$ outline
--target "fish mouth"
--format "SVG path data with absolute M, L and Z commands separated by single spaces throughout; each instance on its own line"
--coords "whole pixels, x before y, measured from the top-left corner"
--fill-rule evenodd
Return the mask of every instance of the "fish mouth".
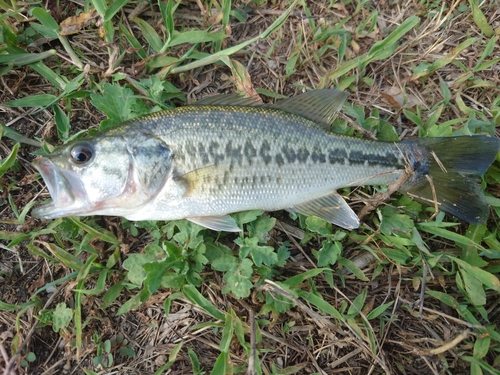
M 74 172 L 62 169 L 55 165 L 52 161 L 43 157 L 35 160 L 32 164 L 38 171 L 42 177 L 49 191 L 52 201 L 42 205 L 32 210 L 32 216 L 37 218 L 52 219 L 60 217 L 76 215 L 84 210 L 87 205 L 87 194 L 80 180 Z

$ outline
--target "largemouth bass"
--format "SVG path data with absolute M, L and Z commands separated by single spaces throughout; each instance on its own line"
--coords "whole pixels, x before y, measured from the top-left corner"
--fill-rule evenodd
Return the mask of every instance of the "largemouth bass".
M 351 229 L 359 226 L 358 217 L 336 190 L 342 187 L 391 184 L 410 171 L 409 176 L 399 190 L 429 205 L 437 204 L 440 209 L 470 223 L 485 222 L 489 213 L 487 202 L 477 181 L 494 160 L 500 148 L 500 139 L 484 136 L 413 139 L 397 143 L 362 140 L 334 134 L 326 130 L 347 97 L 346 93 L 335 90 L 316 90 L 267 106 L 233 96 L 218 96 L 190 105 L 131 120 L 87 139 L 74 141 L 59 148 L 49 156 L 36 159 L 33 164 L 43 177 L 53 201 L 32 210 L 33 216 L 48 219 L 67 216 L 109 215 L 122 216 L 130 220 L 164 220 L 187 219 L 213 230 L 240 231 L 235 221 L 228 214 L 245 210 L 260 209 L 271 211 L 286 209 L 293 212 L 317 216 L 344 228 Z

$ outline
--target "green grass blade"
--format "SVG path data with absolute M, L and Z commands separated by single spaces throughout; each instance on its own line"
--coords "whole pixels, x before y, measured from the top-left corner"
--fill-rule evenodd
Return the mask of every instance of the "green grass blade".
M 173 4 L 173 0 L 168 0 L 166 5 L 160 0 L 158 0 L 158 4 L 161 12 L 164 24 L 168 33 L 166 42 L 159 53 L 164 53 L 168 47 L 170 40 L 173 36 L 175 23 L 173 17 L 175 10 Z M 179 5 L 176 4 L 175 8 Z
M 108 275 L 108 269 L 102 269 L 97 280 L 95 288 L 89 290 L 87 289 L 75 289 L 75 291 L 79 292 L 86 295 L 98 295 L 104 292 L 105 288 L 106 279 Z M 98 256 L 93 256 L 88 259 L 93 259 L 90 262 L 87 260 L 83 269 L 80 271 L 77 279 L 82 280 L 81 275 L 90 273 L 90 268 L 94 266 L 93 263 Z M 93 271 L 95 273 L 96 266 Z
M 91 227 L 77 219 L 71 217 L 67 219 L 80 228 L 95 238 L 101 239 L 102 241 L 117 245 L 121 242 L 109 231 L 102 228 L 98 230 Z
M 116 13 L 120 11 L 130 0 L 116 0 L 111 2 L 109 8 L 105 10 L 104 15 L 104 22 L 108 22 L 109 21 L 114 17 Z
M 130 33 L 126 26 L 122 23 L 119 24 L 119 29 L 122 34 L 123 32 L 123 34 L 133 48 L 138 50 L 136 52 L 138 56 L 142 59 L 146 59 L 147 55 L 142 46 L 142 45 L 132 33 Z
M 469 3 L 471 7 L 474 22 L 487 37 L 491 37 L 494 35 L 494 31 L 492 27 L 489 25 L 487 20 L 483 13 L 480 9 L 476 4 L 476 0 L 469 0 Z
M 336 319 L 340 322 L 345 322 L 345 320 L 338 310 L 336 309 L 321 297 L 317 295 L 310 292 L 299 290 L 298 295 L 305 300 L 315 306 L 321 311 L 326 313 L 330 315 Z
M 60 109 L 58 105 L 53 105 L 52 108 L 54 113 L 54 117 L 56 125 L 59 138 L 64 142 L 66 142 L 69 137 L 70 130 L 70 126 L 69 117 Z
M 222 313 L 210 302 L 198 291 L 194 285 L 185 285 L 182 289 L 184 294 L 190 301 L 204 310 L 210 315 L 215 318 L 224 321 L 226 316 Z
M 473 70 L 475 72 L 480 71 L 479 69 L 484 60 L 488 57 L 492 56 L 494 50 L 497 45 L 499 37 L 500 36 L 495 36 L 491 38 L 490 39 L 485 48 L 477 62 Z M 494 59 L 497 60 L 499 59 Z
M 230 18 L 232 1 L 230 0 L 223 0 L 222 3 L 222 28 L 224 35 L 228 31 L 228 27 L 230 23 Z M 220 51 L 222 45 L 221 41 L 216 41 L 215 45 L 215 49 L 216 51 Z
M 210 374 L 211 375 L 216 375 L 227 374 L 227 368 L 229 357 L 228 353 L 224 352 L 222 352 L 218 357 Z
M 465 355 L 460 357 L 462 358 L 462 359 L 478 366 L 485 370 L 489 374 L 496 375 L 500 375 L 500 370 L 495 369 L 494 367 L 479 359 L 472 356 L 469 356 Z
M 58 38 L 58 33 L 60 30 L 59 24 L 55 20 L 45 9 L 39 7 L 35 7 L 32 12 L 33 16 L 38 19 L 44 28 L 44 32 L 43 35 L 48 38 L 52 38 L 53 39 Z
M 65 77 L 60 76 L 47 66 L 39 61 L 40 62 L 28 65 L 53 85 L 55 87 L 64 90 L 68 81 Z
M 367 57 L 366 55 L 362 55 L 355 58 L 351 60 L 345 62 L 334 70 L 326 74 L 320 82 L 319 87 L 325 87 L 326 82 L 335 80 L 340 77 L 345 75 L 350 71 L 358 68 L 366 61 Z
M 47 51 L 39 53 L 28 53 L 24 52 L 20 53 L 11 53 L 3 55 L 0 55 L 0 64 L 9 64 L 13 66 L 22 66 L 31 64 L 42 60 L 57 54 L 57 51 L 53 49 Z
M 42 287 L 38 289 L 37 290 L 34 295 L 36 295 L 49 289 L 66 281 L 67 281 L 77 277 L 78 271 L 75 271 L 65 276 L 54 281 L 50 282 L 46 284 Z
M 458 244 L 466 246 L 471 246 L 483 251 L 487 250 L 484 247 L 476 243 L 468 238 L 464 236 L 436 226 L 434 223 L 416 223 L 415 225 L 417 229 L 432 234 L 448 239 Z
M 277 19 L 261 34 L 247 41 L 241 43 L 237 45 L 226 49 L 221 51 L 216 54 L 210 55 L 197 61 L 187 64 L 183 66 L 177 67 L 172 68 L 170 72 L 173 74 L 176 74 L 218 62 L 221 59 L 220 56 L 229 56 L 235 53 L 259 40 L 265 40 L 270 34 L 279 29 L 286 20 L 298 2 L 298 0 L 295 0 L 289 8 Z
M 457 310 L 458 310 L 460 306 L 457 300 L 453 297 L 446 293 L 438 291 L 431 290 L 427 290 L 426 293 L 427 294 L 433 297 L 447 305 Z
M 227 314 L 226 313 L 226 318 L 224 323 L 224 327 L 222 333 L 222 337 L 219 346 L 220 351 L 223 352 L 229 352 L 231 342 L 232 342 L 234 330 L 235 329 L 234 312 L 231 308 Z
M 430 75 L 436 71 L 451 63 L 462 51 L 478 41 L 478 38 L 469 38 L 461 43 L 453 49 L 453 51 L 445 56 L 437 60 L 430 65 L 425 67 L 424 69 L 420 69 L 417 66 L 418 73 L 414 74 L 411 78 L 413 80 Z M 422 67 L 423 65 L 419 66 Z
M 10 101 L 4 104 L 12 107 L 46 107 L 52 105 L 57 99 L 57 97 L 51 94 L 40 94 L 38 95 L 34 95 L 27 97 Z
M 323 272 L 324 268 L 315 268 L 296 275 L 289 278 L 285 281 L 282 283 L 285 285 L 289 288 L 293 288 L 298 286 L 303 283 L 303 282 L 312 278 Z
M 484 70 L 488 69 L 491 67 L 500 63 L 500 58 L 497 58 L 484 62 L 475 68 L 474 67 L 474 71 L 478 72 Z M 498 86 L 493 86 L 496 87 Z
M 59 247 L 51 243 L 43 242 L 44 247 L 52 253 L 52 255 L 56 258 L 63 264 L 67 267 L 73 270 L 79 271 L 83 267 L 83 263 L 80 259 Z
M 172 366 L 176 359 L 178 354 L 182 348 L 183 344 L 183 342 L 181 342 L 175 346 L 170 353 L 168 361 L 154 372 L 154 375 L 160 375 L 164 374 L 165 370 L 166 370 Z
M 461 268 L 471 275 L 477 279 L 482 283 L 489 288 L 494 290 L 500 294 L 500 280 L 494 275 L 478 267 L 472 265 L 462 260 L 455 257 L 449 256 L 449 258 L 456 262 Z
M 76 357 L 80 359 L 81 350 L 83 346 L 83 336 L 82 313 L 82 293 L 75 290 L 75 299 L 74 316 L 73 316 L 75 328 L 75 335 Z M 77 289 L 83 289 L 85 282 L 84 278 L 77 283 Z
M 134 21 L 139 27 L 144 37 L 149 44 L 149 45 L 155 52 L 159 53 L 162 49 L 163 45 L 162 41 L 160 37 L 151 25 L 147 22 L 139 18 L 135 18 Z
M 259 37 L 259 39 L 263 40 L 267 38 L 271 34 L 281 28 L 297 4 L 298 4 L 299 0 L 295 0 L 284 13 L 274 21 Z
M 462 246 L 462 252 L 461 259 L 474 266 L 483 267 L 487 265 L 488 263 L 479 257 L 477 247 L 469 245 L 467 246 Z M 481 243 L 486 233 L 487 229 L 486 224 L 471 224 L 467 230 L 466 237 L 470 239 L 472 243 Z
M 201 375 L 202 371 L 201 370 L 200 362 L 196 353 L 190 348 L 188 348 L 188 354 L 193 371 L 193 374 L 196 375 Z
M 24 309 L 32 307 L 41 307 L 42 305 L 40 300 L 37 299 L 35 300 L 24 303 L 18 304 L 14 304 L 6 303 L 0 300 L 0 311 L 13 311 L 21 309 Z
M 41 147 L 41 142 L 28 138 L 23 135 L 19 133 L 15 130 L 2 124 L 0 124 L 0 125 L 2 136 L 9 138 L 17 142 L 28 144 L 37 147 Z
M 194 40 L 196 43 L 219 42 L 226 38 L 228 36 L 224 33 L 220 32 L 212 33 L 208 33 L 204 31 L 198 30 L 189 30 L 184 32 L 180 33 L 174 31 L 173 36 L 167 45 L 169 48 L 180 44 L 189 43 L 193 43 Z M 165 46 L 162 50 L 165 50 Z
M 83 69 L 83 64 L 79 57 L 78 56 L 74 51 L 66 36 L 62 35 L 59 35 L 59 39 L 64 48 L 70 57 L 72 61 L 79 69 Z
M 98 13 L 100 16 L 104 18 L 106 13 L 107 7 L 107 5 L 105 1 L 103 0 L 90 0 L 95 9 Z
M 366 318 L 369 320 L 376 318 L 385 312 L 389 307 L 393 305 L 394 301 L 392 301 L 379 306 L 378 306 L 367 314 Z
M 397 43 L 404 35 L 417 26 L 420 22 L 420 18 L 416 16 L 412 16 L 407 19 L 400 25 L 388 36 L 385 39 L 374 44 L 368 53 L 368 57 L 366 63 L 376 60 L 384 59 L 390 57 L 393 53 L 397 45 Z
M 103 305 L 100 307 L 103 309 L 107 308 L 110 304 L 116 300 L 121 293 L 124 288 L 123 282 L 118 282 L 110 287 L 102 298 Z
M 5 158 L 1 160 L 0 165 L 0 177 L 1 177 L 14 165 L 17 155 L 19 148 L 19 143 L 16 143 L 12 149 L 12 150 L 8 157 Z
M 60 76 L 40 61 L 28 65 L 46 79 L 53 85 L 57 88 L 64 90 L 66 85 L 69 80 L 64 77 Z M 5 50 L 10 54 L 14 54 L 25 53 L 25 51 L 19 48 L 14 46 L 8 45 Z

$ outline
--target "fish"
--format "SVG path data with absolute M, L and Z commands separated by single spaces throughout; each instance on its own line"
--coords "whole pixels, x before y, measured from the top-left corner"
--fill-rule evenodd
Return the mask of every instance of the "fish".
M 218 95 L 184 106 L 133 119 L 84 139 L 72 141 L 58 148 L 51 154 L 34 160 L 33 164 L 45 182 L 52 200 L 32 210 L 32 217 L 50 219 L 71 216 L 107 215 L 120 216 L 132 221 L 186 219 L 212 230 L 234 232 L 241 231 L 231 213 L 257 209 L 268 211 L 282 210 L 321 218 L 340 227 L 350 230 L 359 227 L 360 220 L 337 189 L 365 185 L 390 185 L 403 180 L 399 191 L 469 223 L 482 223 L 489 217 L 489 206 L 478 182 L 481 176 L 494 161 L 500 149 L 500 139 L 486 135 L 410 139 L 399 142 L 385 142 L 354 138 L 333 133 L 329 130 L 334 119 L 347 97 L 347 92 L 331 89 L 313 90 L 267 106 L 255 100 L 232 95 Z

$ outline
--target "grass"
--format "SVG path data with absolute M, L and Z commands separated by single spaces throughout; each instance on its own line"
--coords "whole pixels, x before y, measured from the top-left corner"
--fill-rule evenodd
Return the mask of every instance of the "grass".
M 252 211 L 232 215 L 244 231 L 239 235 L 212 232 L 189 222 L 131 222 L 118 218 L 67 218 L 48 221 L 31 219 L 29 209 L 48 196 L 29 161 L 61 144 L 132 118 L 198 99 L 211 92 L 237 92 L 270 100 L 296 94 L 304 89 L 334 86 L 352 93 L 342 115 L 331 125 L 335 132 L 393 142 L 413 136 L 428 137 L 484 133 L 498 136 L 500 123 L 499 62 L 499 31 L 495 7 L 477 2 L 379 2 L 355 1 L 315 3 L 298 0 L 286 3 L 213 1 L 203 3 L 114 1 L 94 0 L 65 7 L 0 0 L 0 78 L 5 88 L 1 96 L 0 235 L 0 361 L 4 374 L 46 374 L 66 372 L 77 374 L 133 373 L 256 374 L 348 373 L 359 374 L 500 374 L 499 282 L 500 234 L 500 157 L 481 181 L 493 211 L 487 224 L 467 225 L 440 213 L 431 221 L 432 210 L 398 194 L 369 211 L 361 208 L 386 191 L 384 186 L 347 191 L 356 211 L 365 213 L 361 228 L 348 232 L 314 217 Z

